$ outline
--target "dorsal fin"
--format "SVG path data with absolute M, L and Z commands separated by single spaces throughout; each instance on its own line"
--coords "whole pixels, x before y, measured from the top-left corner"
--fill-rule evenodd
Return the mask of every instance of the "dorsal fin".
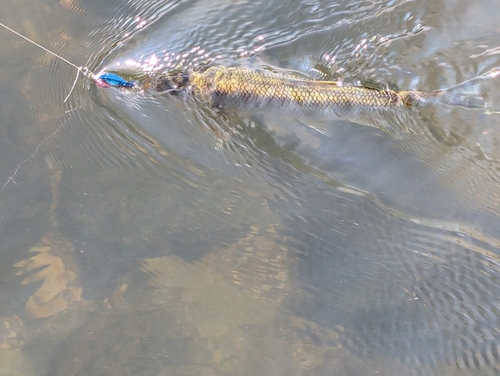
M 376 81 L 372 79 L 365 79 L 361 81 L 361 87 L 368 89 L 370 89 L 385 92 L 393 92 L 397 93 L 401 91 L 399 87 L 394 83 L 389 81 L 383 82 Z
M 387 91 L 387 87 L 385 87 L 380 83 L 376 81 L 368 79 L 363 81 L 361 87 L 372 90 L 381 91 Z

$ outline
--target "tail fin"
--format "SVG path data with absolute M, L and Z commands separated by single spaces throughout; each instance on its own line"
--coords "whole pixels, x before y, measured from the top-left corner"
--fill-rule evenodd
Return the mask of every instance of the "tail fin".
M 487 72 L 484 74 L 444 90 L 440 100 L 447 105 L 475 109 L 482 109 L 488 112 L 498 112 L 500 109 L 500 92 L 498 89 L 498 82 L 494 79 L 500 75 L 500 69 L 496 68 Z
M 487 109 L 487 103 L 481 92 L 481 81 L 484 77 L 480 76 L 448 88 L 442 91 L 441 102 L 447 105 L 457 107 L 461 107 L 473 109 Z
M 498 84 L 494 79 L 500 75 L 500 69 L 493 69 L 493 70 L 472 79 L 453 86 L 443 90 L 427 91 L 410 91 L 400 92 L 400 96 L 406 105 L 425 104 L 440 103 L 451 106 L 473 109 L 481 109 L 490 112 L 497 112 L 500 108 L 500 92 L 497 88 Z M 492 105 L 495 103 L 498 103 L 496 111 Z

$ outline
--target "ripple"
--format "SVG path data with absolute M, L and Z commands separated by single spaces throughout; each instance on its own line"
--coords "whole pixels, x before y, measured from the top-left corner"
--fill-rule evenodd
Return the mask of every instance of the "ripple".
M 500 272 L 500 251 L 498 239 L 488 237 L 465 224 L 438 221 L 412 217 L 381 206 L 373 197 L 356 195 L 340 191 L 336 194 L 317 189 L 309 191 L 307 214 L 296 204 L 282 233 L 288 240 L 285 244 L 293 249 L 298 261 L 298 278 L 302 281 L 301 292 L 294 305 L 303 316 L 330 327 L 337 325 L 343 326 L 342 344 L 362 358 L 378 359 L 381 355 L 399 361 L 409 370 L 418 370 L 419 374 L 442 374 L 440 367 L 448 367 L 470 373 L 492 374 L 500 367 L 497 349 L 500 338 L 497 326 L 500 319 L 498 295 Z M 312 214 L 321 212 L 321 216 Z
M 285 307 L 327 327 L 343 327 L 342 345 L 359 359 L 381 359 L 425 374 L 426 370 L 458 369 L 461 373 L 493 373 L 499 369 L 498 340 L 500 270 L 498 237 L 499 224 L 497 116 L 462 109 L 428 108 L 380 117 L 379 127 L 366 127 L 344 122 L 328 123 L 329 135 L 320 134 L 307 125 L 268 117 L 220 114 L 188 97 L 156 96 L 140 91 L 102 90 L 87 80 L 79 80 L 67 104 L 62 103 L 74 80 L 75 70 L 48 55 L 41 55 L 22 84 L 30 103 L 32 126 L 23 136 L 37 144 L 52 134 L 42 151 L 50 170 L 62 170 L 61 227 L 85 252 L 81 276 L 94 294 L 116 274 L 93 276 L 106 265 L 116 269 L 138 256 L 174 252 L 191 261 L 216 247 L 236 241 L 252 223 L 280 221 L 283 258 L 292 265 L 289 274 L 301 292 L 285 299 Z M 208 62 L 280 67 L 321 79 L 338 78 L 354 83 L 369 79 L 406 88 L 436 89 L 451 86 L 496 67 L 496 36 L 453 46 L 441 35 L 448 29 L 430 11 L 434 6 L 428 1 L 282 2 L 169 1 L 142 1 L 96 2 L 87 6 L 69 5 L 74 34 L 87 35 L 83 40 L 70 35 L 73 46 L 64 45 L 65 32 L 57 27 L 52 35 L 61 41 L 50 48 L 96 70 L 127 66 L 129 59 L 146 72 L 189 67 Z M 251 269 L 243 269 L 245 289 L 253 289 Z M 274 270 L 261 263 L 258 273 Z M 493 79 L 484 87 L 494 93 Z M 111 260 L 110 248 L 120 257 Z

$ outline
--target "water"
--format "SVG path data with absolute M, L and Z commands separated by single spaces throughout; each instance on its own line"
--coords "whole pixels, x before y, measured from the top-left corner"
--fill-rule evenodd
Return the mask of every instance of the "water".
M 80 79 L 67 103 L 63 103 L 77 71 L 5 30 L 1 31 L 0 98 L 0 243 L 0 375 L 500 375 L 499 149 L 498 114 L 437 105 L 378 119 L 378 128 L 340 121 L 321 123 L 327 134 L 316 132 L 314 122 L 299 122 L 265 114 L 219 114 L 193 98 L 97 88 L 90 80 Z M 288 70 L 307 77 L 355 83 L 366 80 L 407 89 L 429 90 L 450 87 L 499 67 L 497 21 L 500 9 L 485 1 L 285 2 L 159 1 L 25 0 L 1 2 L 1 21 L 74 62 L 95 71 L 110 70 L 158 72 L 176 68 L 192 69 L 207 63 Z M 480 85 L 487 102 L 500 104 L 496 78 L 489 77 Z

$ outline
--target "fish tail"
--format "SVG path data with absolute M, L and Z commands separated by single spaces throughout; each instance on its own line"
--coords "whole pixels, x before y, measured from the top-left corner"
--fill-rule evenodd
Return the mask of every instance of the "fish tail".
M 433 104 L 437 103 L 442 102 L 445 95 L 445 90 L 436 90 L 434 91 L 402 91 L 397 94 L 402 104 L 411 107 L 418 105 Z
M 482 82 L 484 81 L 484 77 L 480 76 L 467 81 L 466 81 L 443 90 L 442 103 L 450 106 L 467 108 L 472 109 L 485 109 L 488 107 L 485 99 L 482 94 Z
M 466 108 L 471 109 L 488 109 L 489 107 L 484 95 L 485 90 L 484 86 L 486 78 L 491 78 L 492 74 L 488 73 L 442 90 L 426 91 L 403 91 L 398 93 L 401 100 L 405 105 L 409 106 L 431 104 L 444 104 L 449 106 Z

